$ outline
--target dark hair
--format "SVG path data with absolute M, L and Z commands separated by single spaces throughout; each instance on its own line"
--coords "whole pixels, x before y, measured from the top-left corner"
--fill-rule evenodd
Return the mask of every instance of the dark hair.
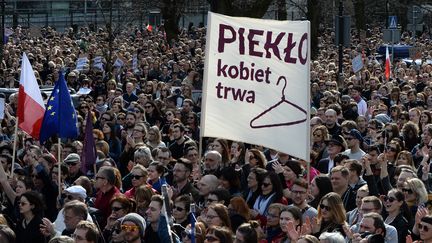
M 34 206 L 31 210 L 34 215 L 37 216 L 43 216 L 43 214 L 45 207 L 43 198 L 42 194 L 39 193 L 35 191 L 29 191 L 22 194 L 21 197 L 25 197 L 29 202 L 30 204 Z
M 231 228 L 231 221 L 229 215 L 228 209 L 227 208 L 224 204 L 218 203 L 214 204 L 210 204 L 209 209 L 213 209 L 219 217 L 224 225 L 222 226 L 225 226 L 229 228 Z
M 273 187 L 273 191 L 271 191 L 275 193 L 274 200 L 272 201 L 276 202 L 280 200 L 283 196 L 283 189 L 282 184 L 280 180 L 278 175 L 275 172 L 271 171 L 269 172 L 268 172 L 264 178 L 269 178 L 271 183 Z
M 322 197 L 330 192 L 334 191 L 333 190 L 330 178 L 328 176 L 324 175 L 317 175 L 314 179 L 317 186 L 319 190 L 319 195 L 311 201 L 310 205 L 316 208 L 317 208 L 318 205 Z
M 388 192 L 389 193 L 394 193 L 394 195 L 397 201 L 402 202 L 402 204 L 400 208 L 400 210 L 402 214 L 408 222 L 412 222 L 413 218 L 413 216 L 409 207 L 405 200 L 405 196 L 404 196 L 403 192 L 400 191 L 396 189 L 393 189 Z
M 228 227 L 211 226 L 210 227 L 207 231 L 207 234 L 212 233 L 219 239 L 221 243 L 233 243 L 233 241 L 231 229 L 227 228 Z
M 293 185 L 297 185 L 305 189 L 308 189 L 309 188 L 309 184 L 308 183 L 305 179 L 301 178 L 297 178 L 293 183 Z
M 149 166 L 154 166 L 158 174 L 163 174 L 165 170 L 165 168 L 163 164 L 161 162 L 157 161 L 154 161 L 150 163 Z
M 176 203 L 180 202 L 185 204 L 185 208 L 187 213 L 189 213 L 190 209 L 190 206 L 193 201 L 189 195 L 181 195 L 177 197 L 174 201 Z
M 209 192 L 209 195 L 212 194 L 217 196 L 219 202 L 220 201 L 224 200 L 224 205 L 227 206 L 228 206 L 231 198 L 231 195 L 228 190 L 227 190 L 223 188 L 218 188 Z
M 253 243 L 258 243 L 258 238 L 257 233 L 254 227 L 250 226 L 252 225 L 248 223 L 244 223 L 238 227 L 237 232 L 239 232 L 243 235 L 244 239 L 244 242 Z
M 218 179 L 228 181 L 230 188 L 228 189 L 233 190 L 240 190 L 240 179 L 238 174 L 233 167 L 226 167 L 222 169 L 220 178 Z

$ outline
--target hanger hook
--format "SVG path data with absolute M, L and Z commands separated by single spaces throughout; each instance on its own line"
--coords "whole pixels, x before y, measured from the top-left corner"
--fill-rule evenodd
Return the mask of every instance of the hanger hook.
M 287 85 L 287 81 L 285 77 L 284 76 L 280 76 L 276 84 L 276 85 L 280 85 L 279 84 L 282 79 L 284 82 L 284 86 L 282 90 L 282 96 L 284 99 L 285 95 L 285 90 Z

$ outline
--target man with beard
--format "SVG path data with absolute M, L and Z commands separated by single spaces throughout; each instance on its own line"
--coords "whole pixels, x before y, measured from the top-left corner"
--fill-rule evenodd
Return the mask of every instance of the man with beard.
M 179 123 L 174 125 L 173 129 L 173 133 L 174 141 L 169 147 L 170 150 L 173 158 L 176 159 L 183 157 L 184 153 L 184 147 L 186 142 L 190 140 L 187 136 L 183 135 L 185 134 L 185 128 L 183 124 Z
M 121 222 L 121 229 L 124 233 L 124 238 L 126 242 L 131 243 L 139 243 L 143 242 L 144 233 L 146 232 L 146 223 L 143 217 L 140 215 L 136 213 L 130 213 L 125 216 Z M 157 242 L 155 241 L 147 241 L 150 242 Z
M 187 159 L 183 159 L 183 158 L 178 160 L 173 169 L 173 178 L 174 184 L 173 189 L 174 193 L 172 199 L 175 200 L 175 198 L 181 195 L 187 195 L 191 194 L 195 202 L 199 199 L 199 192 L 188 180 L 191 174 L 192 170 L 192 164 Z
M 358 116 L 358 113 L 353 109 L 351 108 L 353 107 L 351 104 L 351 97 L 347 95 L 343 95 L 341 99 L 342 114 L 343 114 L 344 119 L 349 120 L 356 120 Z
M 307 201 L 308 195 L 308 183 L 303 179 L 296 179 L 294 182 L 290 192 L 291 196 L 291 199 L 293 203 L 293 206 L 295 206 L 301 210 L 302 214 L 303 221 L 307 218 L 305 217 L 313 218 L 317 216 L 317 210 L 309 205 L 308 205 Z

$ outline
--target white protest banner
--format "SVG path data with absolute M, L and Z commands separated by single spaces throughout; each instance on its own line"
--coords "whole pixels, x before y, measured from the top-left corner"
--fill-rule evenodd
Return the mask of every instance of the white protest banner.
M 352 61 L 352 66 L 354 74 L 355 73 L 359 72 L 363 67 L 363 62 L 362 57 L 361 55 L 357 55 Z
M 77 59 L 76 65 L 76 69 L 81 71 L 82 70 L 83 70 L 85 65 L 88 64 L 88 59 L 85 55 L 85 57 L 81 57 Z
M 97 69 L 101 70 L 105 69 L 102 67 L 104 67 L 103 62 L 103 57 L 101 56 L 96 56 L 93 60 L 93 67 L 97 68 Z
M 306 21 L 279 21 L 245 18 L 230 17 L 209 12 L 208 21 L 206 55 L 203 95 L 203 107 L 201 128 L 202 136 L 223 138 L 266 146 L 302 159 L 309 160 L 309 122 L 310 48 L 310 23 Z

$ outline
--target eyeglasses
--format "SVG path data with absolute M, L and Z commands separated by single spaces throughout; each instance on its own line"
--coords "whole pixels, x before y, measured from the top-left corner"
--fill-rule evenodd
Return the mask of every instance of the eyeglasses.
M 300 191 L 292 190 L 291 193 L 295 194 L 293 195 L 300 194 L 304 194 L 307 192 L 305 191 Z
M 142 132 L 144 131 L 137 129 L 132 130 L 135 132 Z
M 134 110 L 135 113 L 140 113 L 142 111 L 138 110 Z
M 180 212 L 181 212 L 185 210 L 185 208 L 177 207 L 179 206 L 175 206 L 172 208 Z
M 139 226 L 133 225 L 121 225 L 121 229 L 122 231 L 131 232 L 139 231 Z
M 145 176 L 142 175 L 131 175 L 131 178 L 137 180 L 141 179 L 141 178 Z
M 419 231 L 420 230 L 424 230 L 422 231 L 428 232 L 429 228 L 428 226 L 427 228 L 427 226 L 420 223 L 421 224 L 418 224 Z
M 398 200 L 396 198 L 385 196 L 384 199 L 384 201 L 388 201 L 388 202 L 392 203 L 396 200 Z
M 74 200 L 75 199 L 74 196 L 73 196 L 69 194 L 68 195 L 66 194 L 62 194 L 61 198 L 62 197 L 64 199 L 68 198 L 66 199 L 70 200 Z
M 74 162 L 70 162 L 65 165 L 70 166 L 74 166 L 78 164 Z
M 123 209 L 123 207 L 118 207 L 112 206 L 111 209 L 112 211 L 116 212 Z
M 312 135 L 315 137 L 321 137 L 323 135 L 321 134 L 316 134 L 316 133 Z
M 169 113 L 167 113 L 166 116 L 173 116 L 175 114 Z
M 271 185 L 271 183 L 262 183 L 263 188 L 264 187 L 267 187 Z
M 118 117 L 118 120 L 125 120 L 125 117 Z
M 410 194 L 413 194 L 413 190 L 412 190 L 408 188 L 404 188 L 403 187 L 402 192 Z
M 323 204 L 320 204 L 320 208 L 323 210 L 324 208 L 326 211 L 330 211 L 331 209 L 332 208 Z
M 152 108 L 152 106 L 144 106 L 145 109 L 150 108 Z
M 81 109 L 88 109 L 90 107 L 86 106 L 81 106 Z

